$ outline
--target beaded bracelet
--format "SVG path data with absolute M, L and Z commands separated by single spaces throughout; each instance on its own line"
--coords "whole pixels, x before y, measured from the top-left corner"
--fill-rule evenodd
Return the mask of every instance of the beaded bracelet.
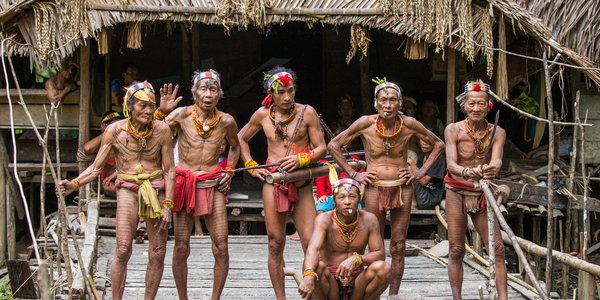
M 469 168 L 463 168 L 462 172 L 461 173 L 461 177 L 465 178 L 466 179 L 468 174 L 467 174 L 469 170 Z
M 305 152 L 302 152 L 297 154 L 298 162 L 299 160 L 299 165 L 300 167 L 304 167 L 309 165 L 311 161 L 311 156 L 310 154 Z
M 159 120 L 164 120 L 167 115 L 163 113 L 163 112 L 159 110 L 161 109 L 156 109 L 153 115 L 154 117 L 154 119 Z
M 362 256 L 360 255 L 356 252 L 354 252 L 353 255 L 354 256 L 356 260 L 356 264 L 359 266 L 363 266 L 364 261 Z
M 80 181 L 79 183 L 78 179 L 73 179 L 72 181 L 74 185 L 76 190 L 78 190 L 80 187 Z
M 166 206 L 170 208 L 171 210 L 174 206 L 174 201 L 170 199 L 165 199 L 161 202 L 163 206 Z
M 303 275 L 303 277 L 305 277 L 309 276 L 314 278 L 318 281 L 319 279 L 317 273 L 313 271 L 313 270 L 309 268 L 309 269 L 304 270 Z
M 232 164 L 227 164 L 224 169 L 225 170 L 234 170 L 234 165 Z
M 249 160 L 248 160 L 244 162 L 244 166 L 247 168 L 255 166 L 258 166 L 258 164 L 255 160 L 251 159 Z M 252 175 L 254 170 L 248 170 L 248 171 Z

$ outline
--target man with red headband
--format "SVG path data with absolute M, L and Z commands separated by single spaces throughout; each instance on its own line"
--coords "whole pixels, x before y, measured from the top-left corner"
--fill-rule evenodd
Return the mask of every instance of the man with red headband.
M 296 81 L 296 75 L 291 69 L 277 67 L 265 73 L 264 88 L 268 94 L 262 103 L 262 107 L 255 112 L 248 123 L 240 131 L 238 135 L 240 140 L 242 158 L 246 167 L 255 166 L 259 164 L 252 159 L 248 142 L 259 130 L 263 131 L 267 138 L 268 163 L 278 163 L 279 166 L 270 170 L 262 169 L 256 169 L 249 171 L 253 176 L 264 181 L 266 176 L 275 171 L 290 172 L 317 161 L 325 155 L 326 146 L 318 115 L 311 106 L 295 103 Z M 277 299 L 285 299 L 283 266 L 284 268 L 283 254 L 285 243 L 285 227 L 288 213 L 292 214 L 293 221 L 298 231 L 303 249 L 305 250 L 312 234 L 316 213 L 312 193 L 311 180 L 290 183 L 272 185 L 264 182 L 262 195 L 264 203 L 265 219 L 269 243 L 268 267 L 271 280 Z
M 133 237 L 139 219 L 146 219 L 149 240 L 146 279 L 145 299 L 154 299 L 161 281 L 166 251 L 167 231 L 171 218 L 171 212 L 175 182 L 175 171 L 171 131 L 164 122 L 155 122 L 153 116 L 156 108 L 154 90 L 147 81 L 135 83 L 129 87 L 125 95 L 123 112 L 127 119 L 110 124 L 102 136 L 101 146 L 93 163 L 75 179 L 61 181 L 57 187 L 58 192 L 67 195 L 77 190 L 81 186 L 96 179 L 113 152 L 116 158 L 117 179 L 116 248 L 111 267 L 112 299 L 122 299 L 126 280 L 127 264 L 131 255 Z
M 344 299 L 378 299 L 388 286 L 390 278 L 390 265 L 385 262 L 384 242 L 380 234 L 379 222 L 374 214 L 358 209 L 358 204 L 360 200 L 360 187 L 358 182 L 351 178 L 344 178 L 336 182 L 337 178 L 331 178 L 335 203 L 335 208 L 331 211 L 322 214 L 316 217 L 314 232 L 305 255 L 304 264 L 303 280 L 299 287 L 299 292 L 304 299 L 329 299 L 333 300 Z M 365 249 L 368 245 L 369 251 L 365 255 Z M 334 168 L 330 175 L 335 173 Z
M 178 146 L 179 160 L 176 170 L 177 175 L 174 199 L 175 203 L 173 210 L 173 224 L 175 235 L 175 243 L 173 257 L 173 273 L 178 293 L 180 299 L 188 299 L 187 291 L 188 259 L 190 252 L 190 236 L 194 217 L 205 217 L 213 245 L 214 265 L 214 277 L 212 299 L 219 299 L 225 284 L 229 268 L 227 213 L 225 203 L 226 194 L 229 190 L 233 173 L 224 171 L 218 163 L 224 141 L 228 142 L 230 149 L 225 170 L 232 170 L 239 159 L 240 148 L 237 134 L 238 128 L 233 116 L 215 109 L 223 94 L 219 75 L 214 69 L 202 72 L 197 72 L 193 75 L 191 92 L 194 98 L 194 105 L 178 108 L 171 112 L 158 110 L 157 117 L 161 118 L 168 114 L 164 120 L 178 136 Z M 168 89 L 163 89 L 163 93 L 168 93 Z
M 446 212 L 448 221 L 449 258 L 448 273 L 454 299 L 461 299 L 461 294 L 463 274 L 463 260 L 465 252 L 465 234 L 467 226 L 467 214 L 470 215 L 476 230 L 480 236 L 488 237 L 488 229 L 485 198 L 479 184 L 480 179 L 493 180 L 502 166 L 503 148 L 506 137 L 505 131 L 498 126 L 492 140 L 490 140 L 493 126 L 484 119 L 491 109 L 492 104 L 488 97 L 489 85 L 480 81 L 466 83 L 464 93 L 460 94 L 456 99 L 462 110 L 467 116 L 465 120 L 449 124 L 445 131 L 447 166 L 448 173 L 444 181 L 446 188 Z M 507 271 L 504 256 L 504 248 L 497 219 L 494 230 L 494 241 L 496 269 L 496 285 L 499 299 L 507 299 Z M 490 246 L 488 239 L 484 238 L 484 244 L 488 250 Z M 486 157 L 485 152 L 490 147 L 491 156 Z
M 400 87 L 395 83 L 377 79 L 374 95 L 374 105 L 377 110 L 377 114 L 364 116 L 353 123 L 349 128 L 338 135 L 329 143 L 328 148 L 334 159 L 345 171 L 362 184 L 368 184 L 365 193 L 365 204 L 367 211 L 375 214 L 378 218 L 382 237 L 385 224 L 386 211 L 390 211 L 391 221 L 391 233 L 390 250 L 392 257 L 391 269 L 390 296 L 398 293 L 404 269 L 404 257 L 406 236 L 410 218 L 411 203 L 414 191 L 411 180 L 418 180 L 424 176 L 444 149 L 444 144 L 437 136 L 426 129 L 422 124 L 412 117 L 401 115 L 399 111 L 402 104 L 402 96 Z M 414 172 L 408 170 L 407 159 L 408 143 L 414 135 L 433 147 L 430 158 L 421 168 Z M 367 172 L 361 173 L 354 171 L 346 161 L 342 153 L 342 147 L 358 137 L 363 141 L 367 166 Z

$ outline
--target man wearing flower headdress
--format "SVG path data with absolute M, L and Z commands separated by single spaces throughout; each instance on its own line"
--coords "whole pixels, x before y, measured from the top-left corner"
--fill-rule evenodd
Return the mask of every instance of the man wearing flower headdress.
M 176 190 L 174 195 L 173 222 L 175 241 L 173 257 L 173 273 L 178 293 L 180 299 L 187 299 L 187 281 L 188 269 L 187 262 L 190 252 L 190 236 L 194 217 L 202 216 L 206 220 L 213 246 L 213 253 L 215 260 L 212 299 L 219 299 L 225 284 L 229 268 L 228 239 L 228 229 L 225 197 L 230 188 L 233 172 L 225 172 L 218 163 L 225 139 L 230 147 L 225 170 L 232 170 L 239 159 L 240 148 L 237 134 L 238 128 L 233 116 L 215 109 L 223 94 L 219 74 L 213 70 L 193 73 L 191 90 L 195 104 L 178 108 L 171 112 L 161 109 L 157 114 L 158 119 L 167 114 L 165 121 L 178 136 L 178 148 L 179 160 L 177 168 Z
M 476 230 L 482 237 L 488 237 L 488 231 L 485 199 L 479 184 L 480 179 L 493 180 L 502 166 L 503 148 L 507 133 L 501 128 L 497 127 L 494 136 L 490 137 L 493 125 L 488 123 L 485 118 L 492 107 L 492 102 L 488 100 L 489 86 L 481 81 L 466 83 L 464 92 L 456 98 L 461 110 L 468 116 L 465 120 L 449 124 L 445 131 L 447 166 L 447 174 L 444 181 L 446 188 L 446 205 L 445 209 L 448 219 L 449 258 L 448 271 L 451 286 L 454 299 L 461 299 L 461 293 L 463 274 L 463 260 L 465 252 L 465 235 L 467 224 L 467 213 L 470 215 Z M 496 219 L 494 231 L 494 242 L 496 267 L 496 285 L 499 299 L 507 299 L 507 274 L 504 256 L 504 246 L 501 238 L 499 226 Z M 488 239 L 484 238 L 485 247 L 489 250 Z M 486 156 L 486 150 L 489 146 L 491 155 Z
M 349 128 L 338 135 L 329 143 L 328 148 L 334 159 L 345 171 L 362 184 L 366 184 L 365 201 L 367 211 L 374 213 L 378 217 L 382 238 L 386 213 L 390 211 L 391 221 L 391 233 L 390 250 L 392 258 L 391 269 L 390 296 L 398 293 L 404 269 L 404 257 L 406 236 L 410 218 L 411 202 L 413 198 L 414 189 L 411 180 L 418 180 L 423 177 L 437 159 L 444 149 L 444 143 L 415 119 L 399 113 L 402 102 L 401 88 L 397 84 L 384 80 L 374 80 L 377 84 L 374 93 L 374 105 L 378 114 L 364 116 L 355 121 Z M 407 161 L 408 143 L 414 135 L 433 147 L 429 160 L 419 169 L 413 172 L 408 168 Z M 342 153 L 342 147 L 358 137 L 363 141 L 367 166 L 367 172 L 361 173 L 354 171 L 346 161 Z
M 126 280 L 127 264 L 131 255 L 134 233 L 139 219 L 146 219 L 149 242 L 146 280 L 145 299 L 154 299 L 161 281 L 164 265 L 164 258 L 166 251 L 167 231 L 171 218 L 175 180 L 175 171 L 172 142 L 172 136 L 169 126 L 163 122 L 155 122 L 153 115 L 156 108 L 154 90 L 147 81 L 135 83 L 127 89 L 124 99 L 124 114 L 126 118 L 109 125 L 102 136 L 102 142 L 94 162 L 75 179 L 61 181 L 57 188 L 60 193 L 67 195 L 95 179 L 99 175 L 113 152 L 116 158 L 117 179 L 116 248 L 111 269 L 111 275 L 113 299 L 122 299 Z
M 358 209 L 358 204 L 361 198 L 359 182 L 351 178 L 343 178 L 338 180 L 333 167 L 329 165 L 335 205 L 333 210 L 319 215 L 316 219 L 314 231 L 305 255 L 304 264 L 303 280 L 298 289 L 303 299 L 312 299 L 313 295 L 317 299 L 378 299 L 388 286 L 390 279 L 390 265 L 385 262 L 384 242 L 380 234 L 379 222 L 374 214 Z M 368 245 L 369 251 L 365 255 L 365 249 Z
M 269 170 L 263 169 L 257 169 L 249 171 L 253 176 L 263 181 L 267 175 L 275 171 L 290 172 L 316 162 L 325 155 L 326 145 L 317 113 L 311 106 L 295 103 L 296 82 L 297 76 L 292 70 L 281 67 L 276 67 L 266 73 L 262 84 L 267 94 L 262 103 L 262 107 L 255 112 L 248 123 L 239 131 L 242 158 L 246 167 L 259 165 L 252 158 L 248 142 L 259 130 L 263 131 L 267 137 L 268 163 L 279 163 L 278 167 Z M 299 182 L 289 182 L 273 185 L 264 183 L 262 195 L 264 204 L 265 220 L 269 243 L 268 267 L 271 280 L 277 299 L 285 299 L 283 266 L 284 268 L 283 254 L 285 243 L 285 227 L 288 213 L 292 214 L 293 221 L 298 231 L 302 246 L 305 251 L 312 234 L 316 214 L 311 185 L 311 180 Z

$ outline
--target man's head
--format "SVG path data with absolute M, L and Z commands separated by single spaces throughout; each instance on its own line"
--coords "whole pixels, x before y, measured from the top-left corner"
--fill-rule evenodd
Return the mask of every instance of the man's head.
M 333 184 L 333 195 L 335 202 L 335 207 L 339 214 L 347 215 L 351 215 L 355 214 L 358 208 L 358 204 L 361 198 L 360 191 L 360 187 L 359 183 L 355 180 L 351 178 L 343 178 Z
M 464 93 L 460 95 L 456 98 L 463 112 L 467 113 L 467 118 L 474 122 L 484 120 L 489 111 L 493 105 L 488 99 L 489 85 L 484 83 L 480 80 L 472 82 L 468 82 L 465 86 Z
M 108 126 L 114 122 L 124 119 L 123 115 L 120 113 L 116 111 L 111 110 L 104 113 L 103 113 L 101 121 L 101 131 L 104 132 L 104 131 Z
M 123 79 L 124 85 L 127 86 L 138 80 L 138 76 L 139 70 L 137 66 L 135 64 L 131 63 L 126 63 L 123 67 L 122 77 Z
M 216 106 L 218 102 L 223 95 L 220 79 L 220 74 L 211 69 L 207 71 L 195 72 L 192 81 L 191 91 L 196 104 L 203 110 L 213 110 Z
M 430 99 L 425 99 L 422 103 L 420 110 L 421 115 L 426 118 L 434 118 L 438 117 L 439 114 L 439 110 L 437 105 L 434 101 Z
M 79 68 L 77 64 L 73 62 L 67 60 L 65 61 L 64 61 L 60 71 L 60 76 L 64 78 L 66 80 L 70 80 L 74 79 L 77 72 Z
M 349 96 L 345 96 L 341 98 L 340 98 L 338 102 L 338 112 L 340 119 L 347 120 L 349 120 L 353 118 L 354 112 L 354 107 L 350 97 Z
M 402 104 L 401 109 L 404 114 L 411 117 L 415 117 L 417 109 L 417 102 L 414 98 L 407 96 L 403 96 L 402 99 Z
M 124 103 L 123 112 L 126 117 L 134 121 L 144 124 L 150 124 L 153 120 L 153 114 L 156 108 L 154 89 L 151 84 L 146 81 L 142 82 L 136 82 L 129 86 L 124 97 Z
M 267 107 L 273 104 L 277 107 L 285 110 L 291 108 L 294 104 L 296 88 L 296 83 L 297 77 L 294 71 L 290 69 L 279 66 L 268 71 L 263 78 L 263 87 L 267 95 L 262 104 Z
M 399 111 L 402 104 L 402 95 L 400 87 L 396 84 L 392 82 L 384 81 L 378 85 L 375 89 L 375 100 L 374 105 L 379 115 L 384 118 L 395 118 Z

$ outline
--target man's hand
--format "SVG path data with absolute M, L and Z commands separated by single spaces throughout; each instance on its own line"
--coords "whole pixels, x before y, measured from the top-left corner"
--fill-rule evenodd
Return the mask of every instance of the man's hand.
M 328 197 L 326 196 L 320 196 L 317 201 L 317 203 L 324 203 L 328 202 Z
M 490 180 L 495 178 L 497 173 L 497 169 L 496 167 L 491 165 L 483 164 L 481 168 L 482 172 L 482 176 L 484 180 L 485 179 Z
M 337 276 L 341 279 L 346 279 L 350 278 L 352 271 L 355 267 L 357 264 L 357 260 L 355 255 L 351 255 L 343 261 L 342 261 L 338 267 L 336 272 Z
M 315 277 L 311 276 L 305 276 L 298 289 L 299 292 L 303 299 L 312 299 L 312 296 L 314 291 L 314 287 Z
M 159 108 L 161 112 L 167 115 L 171 112 L 176 108 L 178 104 L 183 98 L 182 96 L 177 97 L 177 94 L 179 87 L 177 84 L 174 89 L 173 86 L 170 82 L 169 84 L 164 84 L 162 88 L 160 88 L 160 103 Z
M 411 171 L 408 171 L 408 169 L 405 170 L 407 170 L 409 174 L 407 182 L 407 184 L 413 181 L 414 180 L 418 181 L 419 180 L 425 176 L 425 171 L 421 169 L 415 169 Z
M 230 190 L 231 186 L 231 180 L 233 176 L 233 172 L 223 172 L 218 183 L 218 189 L 221 193 L 225 194 Z
M 483 174 L 482 170 L 478 167 L 474 167 L 476 168 L 468 168 L 468 169 L 465 175 L 466 175 L 466 179 L 470 180 L 471 181 L 477 181 L 483 178 Z
M 371 184 L 377 180 L 377 176 L 375 171 L 369 171 L 367 172 L 360 172 L 356 173 L 355 180 L 362 184 Z
M 172 217 L 171 208 L 165 205 L 163 205 L 162 208 L 162 217 L 161 222 L 157 222 L 156 224 L 159 225 L 159 229 L 162 230 L 168 230 L 169 226 L 170 222 L 171 224 Z
M 300 165 L 299 160 L 297 155 L 291 155 L 283 158 L 279 161 L 280 165 L 280 169 L 281 168 L 287 172 L 290 172 L 300 167 Z
M 102 182 L 103 185 L 108 185 L 113 179 L 114 181 L 117 176 L 117 172 L 115 172 L 110 175 L 106 177 L 105 178 Z
M 56 194 L 57 198 L 61 198 L 58 196 L 63 195 L 61 196 L 66 196 L 70 194 L 76 190 L 75 184 L 71 181 L 67 180 L 63 180 L 59 182 L 59 183 L 56 187 Z

